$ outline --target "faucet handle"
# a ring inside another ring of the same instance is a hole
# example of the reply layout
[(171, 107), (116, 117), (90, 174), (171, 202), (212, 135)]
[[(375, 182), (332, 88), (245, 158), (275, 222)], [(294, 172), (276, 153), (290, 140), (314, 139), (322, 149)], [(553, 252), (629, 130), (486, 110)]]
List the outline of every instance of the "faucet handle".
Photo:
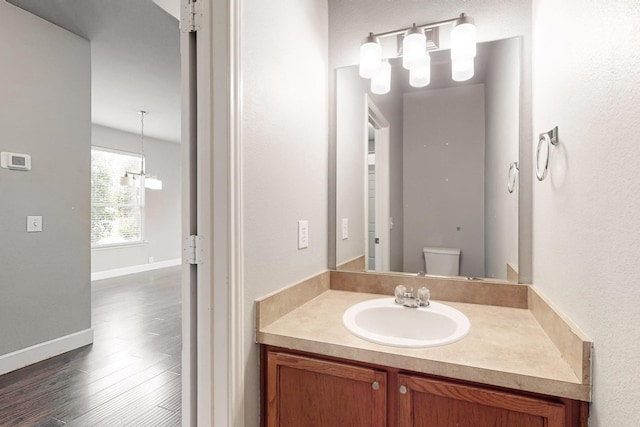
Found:
[(418, 303), (421, 306), (425, 306), (425, 307), (430, 305), (430, 291), (425, 287), (420, 287), (422, 288), (418, 289), (417, 295)]
[(399, 285), (395, 287), (394, 295), (395, 293), (395, 302), (398, 304), (404, 304), (404, 300), (406, 291), (406, 287), (402, 285)]

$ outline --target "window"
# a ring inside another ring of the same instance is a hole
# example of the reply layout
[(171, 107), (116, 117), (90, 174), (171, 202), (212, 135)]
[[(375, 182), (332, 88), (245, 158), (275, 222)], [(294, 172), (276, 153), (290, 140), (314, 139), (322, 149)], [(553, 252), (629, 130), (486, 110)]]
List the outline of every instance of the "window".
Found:
[(96, 247), (141, 242), (143, 238), (144, 196), (144, 188), (140, 184), (141, 179), (135, 179), (132, 187), (121, 185), (120, 180), (124, 175), (126, 171), (133, 172), (141, 171), (141, 155), (93, 147), (91, 151), (91, 246)]

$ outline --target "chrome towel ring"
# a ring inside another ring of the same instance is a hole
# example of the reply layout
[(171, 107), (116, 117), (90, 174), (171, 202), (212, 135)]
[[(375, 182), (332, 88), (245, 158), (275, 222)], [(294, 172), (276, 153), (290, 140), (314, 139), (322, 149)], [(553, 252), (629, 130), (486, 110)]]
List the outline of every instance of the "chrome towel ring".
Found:
[[(536, 176), (539, 181), (543, 181), (545, 179), (548, 169), (551, 145), (558, 145), (558, 128), (557, 126), (545, 133), (541, 133), (539, 136), (539, 140), (537, 148), (536, 161)], [(543, 154), (541, 160), (541, 150)]]
[(509, 167), (508, 173), (508, 177), (507, 188), (509, 193), (513, 193), (516, 184), (517, 176), (519, 172), (519, 163), (517, 162), (512, 162)]

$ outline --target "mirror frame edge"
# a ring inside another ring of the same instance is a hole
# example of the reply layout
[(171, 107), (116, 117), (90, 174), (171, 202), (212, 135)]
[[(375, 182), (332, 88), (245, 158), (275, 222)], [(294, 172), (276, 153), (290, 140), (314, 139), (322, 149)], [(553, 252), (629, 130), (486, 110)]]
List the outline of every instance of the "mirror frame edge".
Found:
[[(533, 243), (532, 222), (532, 198), (533, 194), (532, 165), (533, 158), (532, 149), (532, 76), (531, 41), (523, 35), (515, 35), (511, 37), (520, 39), (520, 51), (519, 136), (519, 162), (520, 168), (518, 176), (518, 284), (533, 283), (533, 272), (532, 249)], [(337, 125), (336, 108), (337, 90), (336, 85), (338, 68), (329, 69), (328, 95), (329, 128), (328, 143), (328, 253), (328, 270), (337, 270), (337, 203), (336, 199), (337, 191)], [(384, 272), (384, 274), (392, 274), (397, 272)], [(483, 42), (490, 42), (495, 40), (484, 40)]]

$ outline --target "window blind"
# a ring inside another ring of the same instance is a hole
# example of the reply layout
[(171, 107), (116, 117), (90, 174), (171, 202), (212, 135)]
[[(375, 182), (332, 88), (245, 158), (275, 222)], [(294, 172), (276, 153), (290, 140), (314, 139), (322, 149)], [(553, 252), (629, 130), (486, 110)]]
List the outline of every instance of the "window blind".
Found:
[(141, 168), (141, 155), (97, 148), (92, 148), (91, 155), (91, 247), (138, 242), (143, 241), (144, 195), (144, 188), (140, 185), (141, 179), (136, 176), (134, 187), (120, 185), (120, 179), (128, 172), (139, 172)]

